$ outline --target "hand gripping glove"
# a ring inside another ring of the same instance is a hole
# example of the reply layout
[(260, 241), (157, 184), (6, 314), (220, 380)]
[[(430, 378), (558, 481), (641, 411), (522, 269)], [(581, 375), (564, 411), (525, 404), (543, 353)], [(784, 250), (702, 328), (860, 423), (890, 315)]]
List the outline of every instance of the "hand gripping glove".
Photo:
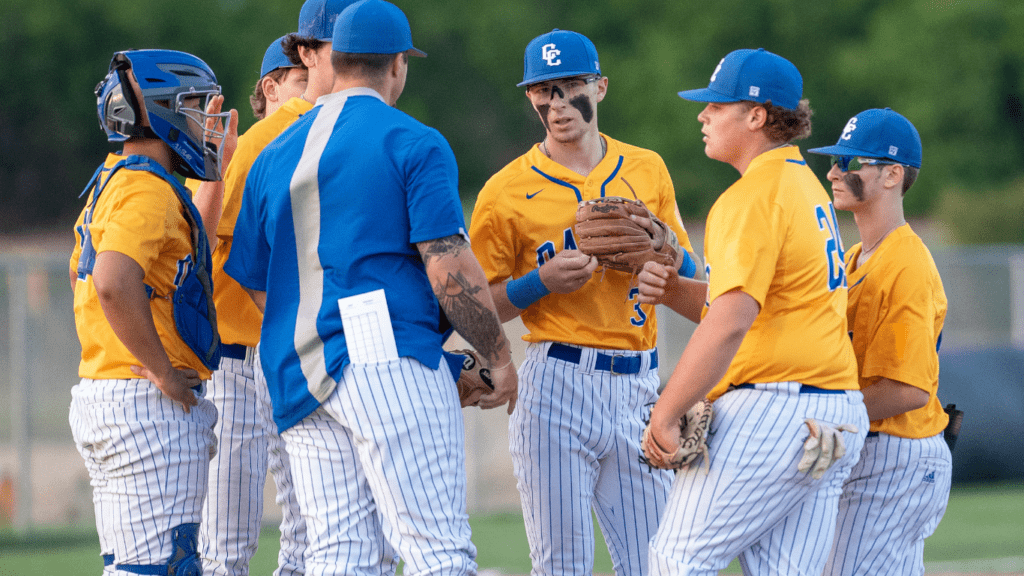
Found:
[(475, 405), (480, 396), (494, 391), (489, 368), (484, 367), (476, 353), (471, 350), (455, 350), (451, 353), (466, 356), (463, 362), (462, 371), (457, 381), (457, 385), (461, 407)]
[[(662, 264), (675, 266), (678, 253), (670, 241), (663, 241), (672, 233), (670, 229), (655, 218), (642, 202), (621, 197), (605, 197), (581, 202), (576, 213), (575, 233), (579, 250), (585, 254), (595, 256), (600, 264), (608, 268), (635, 274), (640, 272), (646, 262), (654, 260)], [(655, 245), (655, 240), (649, 232), (632, 219), (633, 215), (651, 219), (666, 232), (659, 247)]]
[(845, 455), (846, 451), (845, 443), (841, 432), (859, 433), (859, 429), (855, 425), (843, 424), (835, 427), (809, 418), (804, 420), (810, 432), (809, 436), (804, 443), (804, 453), (797, 466), (798, 472), (807, 473), (814, 479), (818, 480), (822, 478), (824, 474), (834, 463)]
[(646, 463), (653, 467), (665, 469), (679, 469), (687, 467), (700, 455), (704, 455), (705, 473), (708, 472), (710, 464), (706, 436), (713, 415), (712, 404), (707, 399), (703, 399), (690, 409), (680, 420), (679, 448), (673, 453), (668, 452), (658, 444), (651, 433), (649, 424), (644, 431), (641, 442), (641, 447)]

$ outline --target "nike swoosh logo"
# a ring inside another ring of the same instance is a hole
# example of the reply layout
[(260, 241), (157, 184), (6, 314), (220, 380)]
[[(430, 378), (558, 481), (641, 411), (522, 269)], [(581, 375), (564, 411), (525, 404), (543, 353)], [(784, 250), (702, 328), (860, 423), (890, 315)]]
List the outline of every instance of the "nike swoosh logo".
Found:
[(531, 199), (544, 190), (543, 188), (532, 194), (527, 193), (526, 196), (527, 199)]

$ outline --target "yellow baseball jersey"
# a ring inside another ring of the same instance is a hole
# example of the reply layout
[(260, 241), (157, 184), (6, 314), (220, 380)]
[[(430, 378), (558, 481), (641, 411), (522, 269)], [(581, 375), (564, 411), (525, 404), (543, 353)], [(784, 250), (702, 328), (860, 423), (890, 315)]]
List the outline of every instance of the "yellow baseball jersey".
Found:
[(868, 388), (884, 377), (928, 391), (929, 401), (924, 407), (889, 418), (871, 422), (871, 430), (906, 438), (924, 438), (936, 435), (946, 427), (948, 419), (937, 396), (939, 370), (938, 349), (947, 308), (947, 301), (941, 279), (929, 250), (908, 224), (904, 224), (884, 239), (867, 261), (855, 266), (863, 247), (859, 244), (855, 245), (847, 256), (849, 295), (847, 314), (851, 338), (859, 369), (861, 389)]
[[(184, 278), (184, 267), (192, 265), (193, 246), (190, 226), (184, 215), (181, 200), (167, 182), (152, 172), (122, 169), (111, 175), (102, 176), (101, 183), (110, 178), (95, 206), (89, 230), (96, 253), (111, 251), (127, 255), (144, 270), (144, 283), (154, 289), (150, 304), (157, 332), (173, 366), (180, 369), (191, 368), (197, 370), (203, 379), (209, 378), (210, 372), (179, 336), (174, 322), (170, 297)], [(92, 275), (77, 278), (74, 297), (74, 309), (77, 333), (82, 347), (79, 377), (95, 379), (127, 379), (138, 378), (128, 367), (141, 364), (127, 349), (113, 332), (98, 299)], [(76, 242), (70, 265), (76, 271), (83, 241), (83, 227), (92, 199), (92, 193), (75, 226)], [(112, 154), (104, 162), (108, 170), (123, 157)]]
[[(652, 212), (676, 232), (681, 247), (692, 253), (692, 248), (678, 212), (673, 185), (664, 162), (658, 154), (603, 136), (607, 144), (606, 155), (586, 178), (551, 160), (536, 146), (491, 177), (480, 192), (471, 220), (470, 234), (472, 248), (491, 283), (524, 276), (563, 250), (578, 248), (574, 233), (575, 215), (580, 202), (605, 196), (636, 197), (643, 201)], [(528, 307), (522, 314), (522, 319), (529, 332), (523, 339), (531, 342), (553, 341), (605, 349), (646, 350), (656, 346), (657, 330), (654, 306), (638, 304), (638, 291), (629, 273), (599, 268), (583, 287), (570, 294), (549, 294)]]
[(720, 196), (709, 212), (705, 234), (705, 260), (709, 281), (708, 304), (727, 291), (740, 290), (754, 298), (760, 306), (759, 314), (746, 335), (727, 372), (708, 397), (713, 400), (727, 391), (728, 386), (749, 383), (791, 381), (826, 389), (857, 389), (856, 363), (847, 333), (846, 311), (847, 301), (843, 249), (831, 200), (794, 145), (763, 152), (751, 162), (743, 176)]
[[(257, 122), (239, 138), (235, 152), (224, 174), (223, 212), (217, 228), (218, 243), (212, 255), (213, 268), (214, 300), (217, 313), (219, 331), (224, 344), (240, 344), (254, 348), (259, 342), (262, 319), (262, 314), (239, 283), (224, 272), (224, 265), (230, 253), (236, 221), (240, 210), (246, 178), (257, 157), (264, 148), (302, 115), (312, 108), (312, 104), (300, 98), (292, 98), (272, 114)], [(199, 182), (189, 181), (189, 187), (194, 190)]]

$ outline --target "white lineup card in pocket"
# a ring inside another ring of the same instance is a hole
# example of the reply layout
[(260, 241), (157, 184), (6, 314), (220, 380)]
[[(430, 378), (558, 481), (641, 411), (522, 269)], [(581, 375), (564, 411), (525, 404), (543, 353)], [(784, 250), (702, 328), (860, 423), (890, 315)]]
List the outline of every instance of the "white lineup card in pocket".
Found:
[(355, 364), (378, 364), (398, 360), (397, 348), (384, 290), (378, 290), (344, 298), (338, 300), (350, 361)]

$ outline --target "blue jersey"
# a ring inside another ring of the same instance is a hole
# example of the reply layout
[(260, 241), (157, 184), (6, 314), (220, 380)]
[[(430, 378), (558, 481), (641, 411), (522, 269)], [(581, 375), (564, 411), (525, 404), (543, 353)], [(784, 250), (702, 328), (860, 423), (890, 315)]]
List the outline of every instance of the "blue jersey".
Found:
[(356, 88), (325, 96), (259, 155), (248, 176), (231, 252), (224, 270), (244, 287), (268, 293), (261, 335), (260, 352), (279, 430), (284, 431), (315, 410), (334, 388), (350, 359), (338, 299), (384, 289), (399, 357), (411, 357), (436, 370), (441, 358), (440, 308), (427, 277), (416, 243), (465, 233), (464, 217), (457, 189), (457, 167), (452, 150), (440, 133), (386, 104), (376, 92), (367, 88)]

